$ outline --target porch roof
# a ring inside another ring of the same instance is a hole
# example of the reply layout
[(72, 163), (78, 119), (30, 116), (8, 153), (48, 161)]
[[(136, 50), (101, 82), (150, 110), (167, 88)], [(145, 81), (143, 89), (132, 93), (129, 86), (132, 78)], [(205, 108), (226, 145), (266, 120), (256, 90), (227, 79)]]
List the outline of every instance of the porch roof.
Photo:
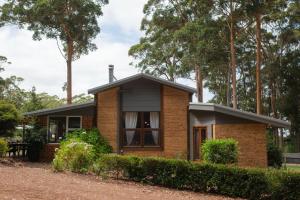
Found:
[(94, 101), (91, 101), (89, 102), (77, 104), (63, 105), (59, 107), (50, 109), (43, 109), (35, 111), (29, 112), (24, 113), (24, 116), (37, 116), (50, 114), (59, 112), (72, 110), (77, 109), (83, 108), (90, 107), (95, 105)]
[(290, 128), (291, 124), (290, 122), (262, 115), (260, 115), (253, 113), (239, 110), (229, 107), (216, 104), (206, 103), (190, 103), (189, 107), (189, 111), (190, 110), (209, 111), (216, 112), (244, 119), (269, 125), (274, 127), (283, 128)]
[(122, 85), (126, 83), (140, 79), (145, 79), (149, 80), (165, 85), (172, 87), (192, 93), (192, 94), (196, 92), (196, 89), (182, 84), (180, 84), (173, 82), (160, 78), (149, 75), (147, 74), (141, 73), (135, 75), (112, 82), (101, 86), (90, 89), (88, 91), (89, 94), (94, 94), (98, 92), (102, 91), (115, 87)]

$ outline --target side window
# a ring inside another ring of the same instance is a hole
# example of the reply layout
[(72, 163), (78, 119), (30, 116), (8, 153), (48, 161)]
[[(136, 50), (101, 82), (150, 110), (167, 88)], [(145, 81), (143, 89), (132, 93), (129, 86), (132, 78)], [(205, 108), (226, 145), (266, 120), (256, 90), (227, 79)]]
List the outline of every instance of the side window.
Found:
[(68, 117), (68, 131), (72, 131), (78, 129), (82, 128), (81, 127), (81, 117)]

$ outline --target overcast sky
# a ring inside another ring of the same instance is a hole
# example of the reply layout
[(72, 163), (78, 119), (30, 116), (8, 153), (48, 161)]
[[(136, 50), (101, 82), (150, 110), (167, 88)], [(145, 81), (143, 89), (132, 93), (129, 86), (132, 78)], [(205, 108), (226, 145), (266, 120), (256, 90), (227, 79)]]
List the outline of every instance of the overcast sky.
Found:
[[(140, 23), (143, 16), (142, 10), (146, 0), (110, 0), (109, 4), (105, 6), (103, 10), (104, 14), (100, 19), (101, 32), (95, 40), (98, 49), (86, 56), (82, 56), (79, 60), (73, 62), (73, 95), (83, 93), (87, 93), (88, 89), (104, 84), (108, 82), (108, 65), (111, 64), (115, 65), (115, 77), (119, 79), (138, 73), (138, 70), (128, 64), (133, 60), (128, 55), (128, 50), (132, 45), (137, 43), (142, 35), (140, 28)], [(21, 86), (22, 88), (29, 89), (34, 85), (38, 92), (46, 92), (52, 95), (57, 95), (61, 97), (65, 97), (66, 93), (62, 91), (62, 87), (66, 79), (66, 65), (65, 61), (60, 54), (55, 40), (45, 39), (41, 41), (32, 41), (32, 32), (24, 30), (20, 30), (14, 26), (7, 26), (0, 29), (0, 55), (6, 56), (12, 64), (6, 67), (5, 72), (0, 74), (6, 77), (12, 75), (16, 75), (25, 79)], [(181, 80), (176, 81), (194, 87), (193, 81)], [(204, 100), (206, 102), (211, 97), (205, 89)]]

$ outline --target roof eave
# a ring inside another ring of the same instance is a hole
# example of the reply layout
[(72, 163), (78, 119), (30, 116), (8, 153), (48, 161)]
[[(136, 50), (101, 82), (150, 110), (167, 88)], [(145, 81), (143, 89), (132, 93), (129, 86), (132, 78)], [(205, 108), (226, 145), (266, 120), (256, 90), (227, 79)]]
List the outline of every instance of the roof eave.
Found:
[(88, 94), (95, 94), (95, 93), (103, 91), (129, 82), (143, 78), (157, 82), (161, 84), (176, 88), (182, 90), (186, 91), (192, 94), (196, 92), (196, 89), (195, 89), (191, 87), (180, 84), (174, 83), (167, 80), (166, 80), (142, 73), (141, 73), (123, 79), (97, 87), (89, 89), (88, 92)]
[(51, 109), (46, 109), (38, 110), (30, 112), (27, 112), (22, 115), (27, 116), (38, 116), (50, 114), (58, 112), (68, 111), (70, 110), (83, 108), (93, 106), (95, 105), (94, 102), (89, 102), (87, 103), (79, 104), (69, 105), (71, 106), (66, 105), (62, 107), (59, 107)]
[(244, 111), (239, 110), (235, 110), (231, 108), (219, 105), (214, 104), (196, 103), (190, 103), (190, 105), (189, 109), (192, 110), (212, 111), (230, 115), (233, 116), (254, 121), (265, 124), (280, 128), (290, 128), (291, 126), (290, 122), (285, 121), (273, 118), (267, 116), (259, 115), (252, 113)]

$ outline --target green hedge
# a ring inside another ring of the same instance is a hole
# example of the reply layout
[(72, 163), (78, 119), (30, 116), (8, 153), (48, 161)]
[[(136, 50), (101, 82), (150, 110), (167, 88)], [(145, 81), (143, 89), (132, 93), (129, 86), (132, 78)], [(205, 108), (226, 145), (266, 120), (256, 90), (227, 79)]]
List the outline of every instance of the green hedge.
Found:
[(232, 164), (237, 163), (238, 155), (238, 142), (233, 139), (216, 139), (214, 140), (206, 140), (206, 141), (202, 146), (202, 148), (203, 160), (209, 163), (220, 164)]
[(233, 197), (239, 197), (251, 199), (300, 199), (299, 191), (299, 186), (300, 174), (285, 173), (280, 171), (269, 173), (268, 170), (258, 169), (245, 169), (220, 165), (204, 164), (198, 164), (183, 160), (156, 158), (144, 158), (124, 156), (114, 155), (104, 155), (94, 163), (93, 168), (94, 172), (103, 176), (111, 176), (115, 178), (121, 178), (150, 184), (163, 186), (172, 188), (190, 190), (202, 192), (206, 192), (225, 195)]

